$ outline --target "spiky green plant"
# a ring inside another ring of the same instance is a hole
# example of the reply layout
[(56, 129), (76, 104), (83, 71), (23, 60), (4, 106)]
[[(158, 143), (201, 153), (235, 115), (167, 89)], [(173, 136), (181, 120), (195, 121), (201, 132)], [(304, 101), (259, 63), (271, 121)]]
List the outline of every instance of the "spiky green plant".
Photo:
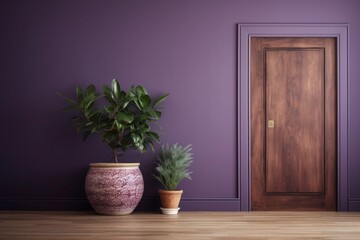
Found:
[(162, 150), (160, 154), (157, 159), (154, 177), (164, 186), (166, 190), (176, 190), (178, 185), (184, 178), (191, 179), (192, 172), (189, 172), (189, 168), (193, 160), (193, 154), (191, 153), (192, 149), (190, 145), (184, 147), (178, 144), (175, 144), (171, 146), (167, 145), (162, 145)]

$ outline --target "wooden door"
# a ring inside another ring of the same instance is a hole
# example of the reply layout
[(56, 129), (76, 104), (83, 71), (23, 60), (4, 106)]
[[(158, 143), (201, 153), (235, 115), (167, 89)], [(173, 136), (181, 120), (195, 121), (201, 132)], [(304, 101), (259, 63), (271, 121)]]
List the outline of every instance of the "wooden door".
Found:
[(251, 42), (250, 78), (251, 114), (251, 200), (252, 210), (336, 210), (336, 40), (332, 38), (272, 38), (252, 37)]

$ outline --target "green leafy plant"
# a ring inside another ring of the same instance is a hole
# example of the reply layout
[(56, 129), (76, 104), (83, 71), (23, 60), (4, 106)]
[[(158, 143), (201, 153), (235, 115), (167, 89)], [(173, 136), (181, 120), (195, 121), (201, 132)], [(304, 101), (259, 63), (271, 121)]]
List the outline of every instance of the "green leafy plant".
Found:
[(77, 128), (83, 135), (84, 142), (90, 134), (95, 133), (99, 134), (103, 142), (107, 144), (112, 150), (115, 162), (118, 162), (118, 152), (120, 148), (123, 152), (130, 148), (137, 149), (142, 152), (146, 151), (148, 146), (154, 151), (153, 141), (160, 142), (159, 135), (151, 129), (149, 124), (160, 119), (161, 113), (157, 106), (168, 97), (167, 93), (154, 100), (149, 96), (146, 89), (142, 86), (132, 86), (128, 92), (122, 90), (118, 81), (114, 79), (109, 87), (107, 84), (103, 88), (103, 94), (99, 94), (94, 85), (88, 85), (84, 91), (81, 87), (76, 87), (76, 99), (71, 99), (60, 94), (70, 105), (64, 110), (74, 110), (78, 112), (71, 120)]
[(192, 149), (190, 145), (184, 147), (178, 144), (171, 145), (173, 146), (166, 145), (162, 145), (162, 150), (160, 154), (157, 159), (154, 177), (164, 186), (166, 190), (175, 190), (181, 181), (186, 178), (191, 179), (192, 172), (189, 172), (189, 168), (193, 160), (193, 154), (191, 153)]

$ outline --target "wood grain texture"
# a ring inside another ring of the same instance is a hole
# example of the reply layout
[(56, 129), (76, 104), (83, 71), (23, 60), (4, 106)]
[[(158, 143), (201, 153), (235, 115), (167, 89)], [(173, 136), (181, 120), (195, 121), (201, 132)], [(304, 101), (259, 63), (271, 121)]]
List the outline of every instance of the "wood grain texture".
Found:
[[(251, 63), (250, 72), (251, 80), (250, 95), (251, 107), (250, 111), (251, 133), (251, 182), (252, 210), (336, 210), (336, 60), (336, 43), (334, 38), (262, 38), (252, 37), (251, 42)], [(275, 128), (267, 128), (267, 120), (274, 120)]]
[(268, 193), (324, 193), (324, 49), (309, 49), (303, 48), (299, 49), (289, 48), (265, 50), (265, 64), (266, 68), (265, 77), (266, 104), (265, 115), (266, 120), (273, 119), (276, 124), (274, 128), (266, 128), (265, 171), (266, 185), (264, 190)]
[(225, 240), (248, 239), (360, 239), (360, 213), (328, 212), (181, 212), (175, 216), (169, 216), (151, 213), (137, 213), (126, 216), (102, 216), (89, 212), (0, 212), (0, 239), (12, 240), (25, 239), (29, 240), (58, 239), (66, 240), (99, 239), (154, 239), (158, 240), (181, 239), (194, 239), (198, 240), (209, 239), (221, 239)]

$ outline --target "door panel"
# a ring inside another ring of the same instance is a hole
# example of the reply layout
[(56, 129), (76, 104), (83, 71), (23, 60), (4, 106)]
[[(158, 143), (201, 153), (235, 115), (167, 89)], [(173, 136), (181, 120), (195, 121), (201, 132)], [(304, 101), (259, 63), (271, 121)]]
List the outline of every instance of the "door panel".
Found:
[(252, 187), (252, 210), (335, 210), (336, 202), (336, 178), (335, 174), (336, 166), (336, 109), (335, 40), (331, 38), (252, 38), (251, 43), (251, 161)]
[(265, 50), (265, 61), (266, 71), (265, 75), (266, 103), (266, 121), (274, 120), (274, 127), (266, 129), (266, 192), (279, 193), (320, 193), (324, 192), (323, 174), (324, 154), (324, 74), (322, 70), (324, 65), (324, 49), (279, 49), (277, 50)]

